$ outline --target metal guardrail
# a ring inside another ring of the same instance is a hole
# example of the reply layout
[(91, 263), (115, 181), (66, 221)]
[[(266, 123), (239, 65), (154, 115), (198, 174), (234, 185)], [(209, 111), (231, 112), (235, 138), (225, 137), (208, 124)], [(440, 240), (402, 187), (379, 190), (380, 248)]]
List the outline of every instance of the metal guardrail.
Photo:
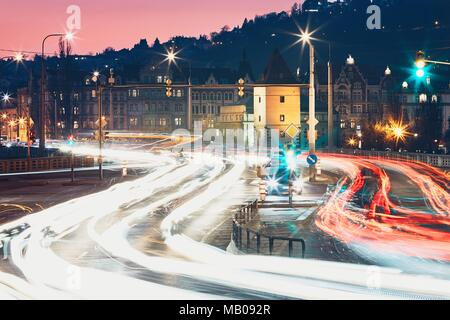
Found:
[[(59, 169), (64, 169), (71, 168), (72, 157), (56, 157), (42, 158), (22, 159), (4, 160), (0, 160), (0, 174), (9, 173), (15, 173), (31, 171), (41, 171)], [(94, 158), (88, 157), (73, 157), (73, 164), (75, 168), (93, 167), (95, 164)]]
[(275, 241), (288, 242), (288, 251), (289, 257), (293, 257), (294, 253), (294, 243), (300, 243), (301, 247), (301, 257), (304, 258), (306, 250), (306, 244), (304, 240), (300, 238), (283, 237), (277, 236), (267, 235), (260, 231), (256, 231), (246, 226), (250, 222), (253, 220), (258, 213), (258, 202), (257, 200), (239, 209), (235, 215), (233, 220), (232, 239), (240, 250), (242, 249), (244, 244), (243, 237), (244, 231), (246, 235), (246, 248), (249, 249), (250, 247), (252, 236), (256, 236), (256, 250), (257, 254), (261, 254), (261, 245), (262, 239), (267, 239), (269, 243), (269, 255), (273, 255)]
[(450, 155), (429, 154), (413, 153), (400, 152), (378, 151), (360, 150), (338, 149), (331, 153), (339, 153), (349, 155), (362, 156), (377, 159), (382, 159), (399, 160), (407, 162), (420, 162), (436, 167), (445, 169), (450, 168)]

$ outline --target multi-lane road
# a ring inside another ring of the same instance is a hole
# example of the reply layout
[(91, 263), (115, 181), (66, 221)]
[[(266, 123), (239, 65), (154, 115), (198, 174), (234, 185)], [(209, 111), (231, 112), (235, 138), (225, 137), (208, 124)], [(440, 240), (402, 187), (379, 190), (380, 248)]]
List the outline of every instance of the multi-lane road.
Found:
[[(149, 168), (146, 176), (116, 185), (105, 191), (75, 199), (1, 226), (6, 261), (0, 273), (1, 298), (212, 299), (221, 298), (240, 299), (253, 298), (329, 299), (450, 298), (448, 229), (449, 196), (447, 175), (432, 168), (421, 165), (364, 159), (348, 158), (338, 155), (322, 155), (323, 169), (340, 174), (343, 178), (313, 219), (318, 232), (329, 236), (370, 262), (373, 266), (273, 257), (237, 255), (235, 250), (225, 251), (208, 243), (207, 239), (216, 238), (233, 248), (227, 229), (233, 208), (257, 197), (258, 187), (257, 179), (244, 162), (199, 153), (185, 154), (184, 158), (170, 152), (150, 153), (137, 149), (119, 150), (105, 150), (105, 156), (117, 161), (146, 162)], [(95, 154), (96, 150), (87, 146), (76, 150), (81, 154)]]

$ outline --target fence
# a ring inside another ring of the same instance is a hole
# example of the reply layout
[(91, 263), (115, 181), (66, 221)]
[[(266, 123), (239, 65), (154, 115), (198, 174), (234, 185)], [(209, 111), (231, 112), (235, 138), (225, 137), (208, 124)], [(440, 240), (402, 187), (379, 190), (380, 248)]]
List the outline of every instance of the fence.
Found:
[(399, 160), (409, 162), (421, 162), (435, 167), (444, 168), (450, 168), (450, 155), (427, 154), (415, 153), (388, 152), (384, 151), (377, 151), (355, 150), (342, 149), (337, 151), (339, 153), (351, 155), (369, 157), (371, 158), (382, 159)]
[[(73, 167), (71, 166), (72, 157), (50, 157), (48, 158), (35, 158), (30, 160), (26, 159), (0, 160), (0, 174), (11, 173), (15, 173), (31, 171), (42, 171), (60, 169), (65, 169)], [(76, 168), (89, 167), (93, 167), (95, 164), (94, 158), (88, 157), (73, 157), (73, 166)]]
[(273, 255), (274, 251), (275, 242), (288, 243), (288, 253), (289, 257), (294, 257), (294, 244), (298, 242), (301, 246), (301, 257), (304, 258), (306, 250), (306, 244), (304, 240), (300, 238), (280, 237), (279, 236), (267, 235), (260, 231), (256, 231), (246, 226), (250, 222), (255, 218), (258, 213), (258, 201), (254, 201), (238, 210), (233, 219), (232, 238), (237, 247), (242, 251), (244, 243), (243, 238), (244, 231), (246, 235), (246, 249), (249, 250), (252, 240), (252, 236), (256, 237), (256, 254), (262, 254), (262, 240), (266, 239), (268, 242), (268, 250), (269, 255)]

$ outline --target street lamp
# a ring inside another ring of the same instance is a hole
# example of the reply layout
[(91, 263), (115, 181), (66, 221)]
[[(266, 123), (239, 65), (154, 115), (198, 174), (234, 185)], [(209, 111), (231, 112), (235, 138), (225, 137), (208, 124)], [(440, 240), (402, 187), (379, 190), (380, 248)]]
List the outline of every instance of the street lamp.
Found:
[(102, 153), (103, 145), (103, 123), (105, 119), (102, 114), (103, 113), (102, 108), (102, 88), (100, 82), (100, 72), (98, 71), (94, 71), (91, 80), (95, 83), (96, 87), (96, 91), (98, 108), (98, 120), (99, 132), (98, 136), (99, 144), (99, 154), (98, 158), (99, 170), (99, 179), (103, 181), (103, 157)]
[[(310, 74), (309, 97), (309, 118), (308, 122), (309, 128), (308, 138), (309, 144), (309, 153), (313, 155), (316, 151), (316, 127), (318, 123), (315, 114), (315, 49), (311, 42), (312, 38), (312, 33), (302, 30), (300, 36), (300, 40), (299, 41), (309, 45), (310, 51)], [(316, 169), (315, 165), (310, 167), (311, 171), (311, 179), (315, 181), (316, 173)]]
[(41, 151), (45, 151), (46, 137), (46, 122), (45, 97), (45, 46), (46, 40), (52, 37), (63, 37), (67, 41), (72, 41), (74, 37), (73, 32), (68, 32), (64, 34), (60, 33), (50, 34), (44, 37), (42, 42), (41, 69), (41, 83), (40, 106), (39, 118), (40, 130), (40, 136), (39, 134), (40, 140), (39, 147)]
[(9, 93), (5, 93), (4, 95), (3, 93), (2, 100), (4, 103), (9, 103), (11, 99), (11, 95)]
[[(192, 66), (191, 61), (187, 60), (189, 64), (188, 90), (187, 94), (188, 98), (187, 115), (187, 129), (190, 131), (192, 128)], [(168, 61), (169, 65), (169, 72), (170, 70), (170, 66), (172, 63), (176, 65), (176, 61), (178, 58), (177, 54), (181, 51), (175, 52), (173, 48), (170, 48), (170, 50), (165, 50), (167, 51), (165, 57), (167, 58), (163, 61)]]

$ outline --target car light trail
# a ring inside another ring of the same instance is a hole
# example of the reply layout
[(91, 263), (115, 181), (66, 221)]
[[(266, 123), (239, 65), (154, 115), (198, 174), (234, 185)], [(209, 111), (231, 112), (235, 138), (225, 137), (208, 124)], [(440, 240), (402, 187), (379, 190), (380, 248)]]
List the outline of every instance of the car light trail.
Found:
[[(450, 234), (438, 226), (449, 225), (450, 200), (448, 191), (438, 184), (444, 182), (445, 174), (437, 170), (433, 169), (434, 179), (420, 173), (422, 166), (416, 163), (406, 165), (396, 161), (387, 161), (367, 160), (333, 155), (333, 161), (341, 162), (343, 166), (351, 161), (351, 171), (354, 163), (361, 168), (370, 169), (378, 181), (378, 190), (375, 194), (368, 208), (355, 208), (349, 205), (357, 192), (361, 191), (365, 180), (361, 173), (350, 183), (350, 187), (343, 192), (343, 182), (319, 212), (316, 224), (322, 230), (345, 243), (352, 244), (364, 245), (382, 252), (388, 252), (392, 254), (403, 254), (407, 256), (436, 260), (450, 261)], [(404, 208), (394, 204), (390, 197), (391, 185), (389, 177), (379, 166), (385, 166), (400, 173), (413, 181), (418, 187), (434, 212), (426, 212), (422, 210)], [(425, 170), (431, 170), (425, 166)]]

